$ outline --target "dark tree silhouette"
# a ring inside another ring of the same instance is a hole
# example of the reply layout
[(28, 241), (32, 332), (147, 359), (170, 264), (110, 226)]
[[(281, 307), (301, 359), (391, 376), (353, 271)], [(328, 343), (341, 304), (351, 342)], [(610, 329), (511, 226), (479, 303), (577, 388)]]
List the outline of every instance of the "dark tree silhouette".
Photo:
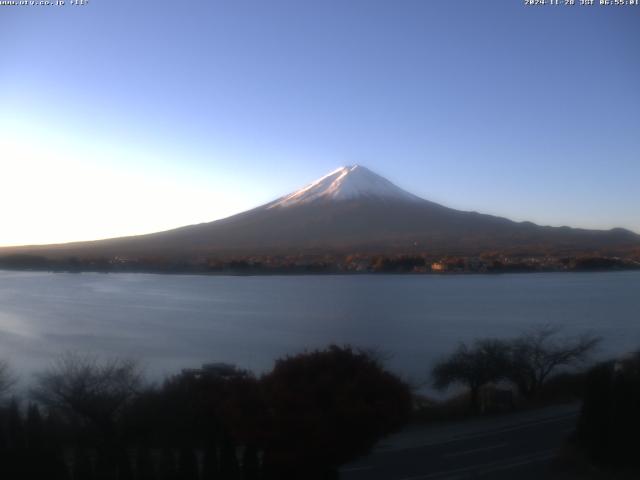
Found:
[(236, 450), (236, 446), (234, 443), (232, 438), (228, 435), (224, 435), (220, 447), (220, 469), (219, 478), (222, 480), (239, 480), (240, 475)]
[(184, 447), (179, 451), (178, 460), (178, 474), (181, 480), (198, 480), (198, 471), (197, 458), (194, 448)]
[(92, 460), (89, 452), (84, 448), (77, 448), (74, 454), (73, 468), (72, 473), (74, 479), (85, 479), (90, 480), (94, 478), (94, 469)]
[(36, 385), (32, 392), (35, 399), (47, 407), (77, 416), (92, 423), (107, 437), (113, 434), (114, 423), (124, 407), (141, 389), (142, 375), (136, 362), (128, 359), (117, 359), (100, 361), (96, 356), (67, 353), (58, 358), (49, 370), (38, 375)]
[(16, 398), (14, 398), (10, 403), (8, 415), (8, 427), (9, 445), (12, 450), (17, 451), (24, 449), (26, 446), (26, 435), (24, 423), (20, 411), (20, 407)]
[(378, 439), (401, 427), (408, 419), (412, 408), (410, 387), (396, 376), (384, 369), (380, 363), (365, 352), (346, 347), (331, 346), (326, 350), (310, 352), (278, 360), (273, 371), (262, 379), (269, 415), (269, 435), (264, 444), (264, 468), (268, 478), (287, 479), (292, 478), (321, 479), (336, 478), (336, 467), (370, 451)]
[(150, 450), (147, 445), (140, 445), (136, 450), (136, 456), (135, 461), (137, 476), (137, 480), (155, 480), (156, 477), (154, 469), (154, 464), (152, 459)]
[(243, 480), (259, 480), (260, 476), (260, 465), (258, 455), (258, 448), (254, 445), (249, 445), (244, 449), (242, 463), (243, 476)]
[(597, 464), (622, 469), (632, 468), (636, 474), (640, 465), (640, 459), (638, 455), (637, 439), (640, 426), (640, 353), (635, 353), (618, 360), (600, 364), (592, 368), (588, 373), (582, 411), (578, 422), (577, 437), (578, 443), (586, 452), (591, 460)]
[(27, 411), (26, 428), (26, 434), (28, 446), (31, 450), (40, 451), (45, 448), (44, 422), (39, 408), (36, 404), (30, 404)]
[(161, 480), (179, 480), (177, 469), (177, 465), (176, 458), (175, 454), (173, 450), (169, 448), (164, 448), (161, 453), (160, 464), (160, 476)]
[[(87, 453), (91, 458), (96, 478), (125, 480), (132, 478), (131, 463), (126, 448), (126, 443), (121, 436), (120, 421), (125, 408), (138, 393), (142, 383), (142, 376), (136, 362), (124, 359), (100, 360), (96, 356), (67, 353), (58, 358), (48, 370), (38, 375), (32, 393), (35, 400), (52, 411), (62, 414), (65, 418), (67, 431), (74, 436), (82, 434), (83, 442), (77, 442), (84, 447), (92, 447)], [(84, 461), (81, 455), (77, 461)]]
[(88, 355), (64, 354), (46, 371), (37, 376), (32, 392), (35, 403), (22, 410), (16, 402), (0, 410), (0, 472), (9, 478), (67, 480), (150, 480), (154, 479), (287, 480), (303, 478), (311, 480), (336, 478), (338, 466), (368, 451), (380, 437), (402, 426), (410, 414), (412, 403), (409, 387), (382, 367), (382, 356), (378, 353), (333, 346), (325, 350), (279, 359), (273, 372), (259, 379), (249, 372), (224, 364), (209, 364), (197, 369), (185, 370), (158, 386), (144, 386), (136, 363), (121, 359), (106, 361)]
[(540, 389), (551, 374), (559, 368), (580, 364), (586, 360), (600, 342), (599, 338), (588, 334), (577, 338), (558, 338), (559, 329), (546, 325), (535, 328), (510, 342), (511, 348), (511, 357), (508, 377), (517, 387), (521, 395), (529, 399), (536, 397)]
[(209, 443), (205, 448), (203, 456), (203, 461), (202, 472), (203, 480), (215, 480), (219, 478), (218, 471), (219, 473), (219, 464), (218, 459), (217, 446)]
[(506, 376), (509, 363), (509, 347), (506, 342), (494, 339), (484, 339), (475, 341), (471, 346), (461, 343), (456, 351), (447, 358), (442, 360), (436, 364), (432, 371), (432, 375), (435, 387), (442, 390), (454, 384), (460, 384), (469, 388), (470, 396), (470, 409), (475, 412), (479, 411), (479, 396), (480, 388), (488, 383), (500, 380)]
[(16, 378), (12, 372), (10, 366), (8, 362), (4, 360), (0, 360), (0, 400), (9, 392), (16, 382)]

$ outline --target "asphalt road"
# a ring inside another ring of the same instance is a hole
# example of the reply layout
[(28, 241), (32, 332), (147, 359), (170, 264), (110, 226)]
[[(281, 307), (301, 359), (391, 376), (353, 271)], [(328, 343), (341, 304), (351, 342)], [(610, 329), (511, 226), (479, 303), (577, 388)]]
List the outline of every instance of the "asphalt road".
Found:
[(578, 412), (578, 405), (568, 405), (529, 412), (463, 422), (447, 425), (414, 427), (387, 439), (377, 447), (371, 455), (341, 469), (341, 480), (437, 480), (482, 479), (510, 480), (543, 479), (548, 476), (552, 459), (574, 429)]

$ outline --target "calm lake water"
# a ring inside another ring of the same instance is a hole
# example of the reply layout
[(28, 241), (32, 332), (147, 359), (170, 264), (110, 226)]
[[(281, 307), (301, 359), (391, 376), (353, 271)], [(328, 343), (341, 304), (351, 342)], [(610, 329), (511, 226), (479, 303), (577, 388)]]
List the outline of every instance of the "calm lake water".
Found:
[(567, 336), (590, 332), (604, 337), (599, 356), (608, 356), (640, 348), (640, 272), (432, 276), (401, 275), (329, 276), (268, 276), (246, 277), (127, 274), (64, 274), (0, 271), (0, 358), (9, 358), (15, 369), (28, 379), (31, 373), (47, 365), (55, 355), (67, 350), (96, 352), (103, 355), (123, 355), (140, 358), (151, 376), (157, 377), (206, 362), (226, 361), (259, 372), (270, 369), (275, 358), (336, 342), (381, 349), (393, 355), (388, 366), (415, 381), (423, 381), (435, 359), (453, 349), (457, 343), (483, 336), (509, 337), (542, 322), (562, 326)]

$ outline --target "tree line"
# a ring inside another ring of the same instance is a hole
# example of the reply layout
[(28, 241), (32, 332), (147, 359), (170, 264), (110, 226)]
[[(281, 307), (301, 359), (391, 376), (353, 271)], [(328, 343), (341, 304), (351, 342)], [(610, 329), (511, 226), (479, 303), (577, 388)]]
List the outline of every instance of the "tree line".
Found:
[(156, 386), (147, 385), (137, 362), (124, 359), (104, 360), (91, 355), (68, 353), (61, 356), (46, 370), (36, 376), (26, 404), (8, 396), (15, 381), (6, 362), (0, 364), (0, 393), (7, 400), (0, 411), (0, 476), (13, 479), (92, 480), (174, 480), (335, 479), (339, 466), (368, 452), (378, 439), (402, 427), (409, 418), (412, 406), (411, 390), (406, 383), (385, 369), (377, 356), (367, 351), (333, 345), (325, 349), (283, 358), (277, 361), (272, 371), (260, 377), (231, 365), (215, 364), (182, 371)]
[(559, 328), (545, 325), (533, 328), (521, 335), (511, 339), (493, 338), (484, 338), (476, 340), (472, 344), (461, 343), (453, 353), (437, 362), (432, 371), (433, 385), (442, 390), (456, 384), (462, 385), (468, 389), (470, 410), (477, 413), (481, 408), (480, 390), (490, 384), (510, 383), (522, 398), (529, 401), (535, 400), (547, 380), (561, 369), (578, 365), (584, 363), (600, 342), (600, 338), (589, 334), (574, 338), (559, 338)]
[[(384, 368), (380, 353), (333, 345), (328, 348), (278, 359), (272, 371), (260, 376), (228, 364), (211, 364), (181, 371), (157, 385), (149, 385), (136, 361), (119, 358), (109, 360), (76, 353), (63, 354), (45, 370), (36, 375), (28, 395), (21, 400), (10, 395), (17, 380), (6, 361), (0, 364), (0, 476), (13, 479), (92, 480), (239, 480), (338, 479), (338, 467), (368, 453), (378, 440), (409, 422), (415, 402), (410, 385)], [(484, 338), (461, 344), (431, 370), (432, 383), (441, 390), (455, 384), (467, 387), (471, 413), (482, 411), (482, 389), (499, 383), (510, 387), (522, 400), (535, 400), (544, 388), (566, 368), (584, 365), (601, 340), (593, 335), (561, 338), (558, 329), (542, 326), (510, 339)], [(619, 360), (600, 363), (589, 370), (582, 385), (584, 402), (574, 442), (595, 461), (605, 465), (637, 465), (634, 438), (640, 423), (640, 353)]]
[(253, 275), (266, 274), (377, 273), (426, 273), (434, 271), (440, 273), (513, 273), (570, 271), (633, 270), (640, 268), (640, 259), (636, 256), (609, 257), (598, 254), (588, 255), (562, 255), (552, 256), (540, 253), (531, 255), (490, 252), (469, 256), (442, 256), (427, 252), (413, 254), (351, 253), (327, 252), (323, 254), (229, 256), (210, 257), (206, 256), (191, 257), (177, 254), (160, 256), (137, 255), (132, 257), (86, 256), (51, 257), (31, 254), (12, 254), (0, 256), (0, 269), (33, 270), (59, 272), (139, 272), (156, 273), (241, 274)]

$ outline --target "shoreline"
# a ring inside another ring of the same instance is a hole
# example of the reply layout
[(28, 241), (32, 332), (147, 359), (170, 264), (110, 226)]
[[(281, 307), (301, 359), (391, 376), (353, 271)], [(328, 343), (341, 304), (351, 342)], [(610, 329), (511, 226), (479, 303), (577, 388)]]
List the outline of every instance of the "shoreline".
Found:
[(417, 276), (445, 277), (468, 276), (495, 276), (512, 274), (516, 275), (586, 273), (640, 272), (640, 267), (631, 268), (611, 268), (550, 270), (515, 270), (491, 271), (423, 272), (400, 271), (396, 272), (352, 271), (318, 271), (314, 272), (304, 271), (253, 271), (249, 272), (235, 271), (210, 271), (184, 270), (180, 271), (163, 270), (127, 269), (102, 270), (94, 269), (73, 269), (27, 268), (8, 268), (0, 265), (0, 272), (30, 272), (60, 274), (80, 274), (84, 273), (105, 274), (143, 274), (147, 275), (190, 276), (243, 277), (310, 276)]

